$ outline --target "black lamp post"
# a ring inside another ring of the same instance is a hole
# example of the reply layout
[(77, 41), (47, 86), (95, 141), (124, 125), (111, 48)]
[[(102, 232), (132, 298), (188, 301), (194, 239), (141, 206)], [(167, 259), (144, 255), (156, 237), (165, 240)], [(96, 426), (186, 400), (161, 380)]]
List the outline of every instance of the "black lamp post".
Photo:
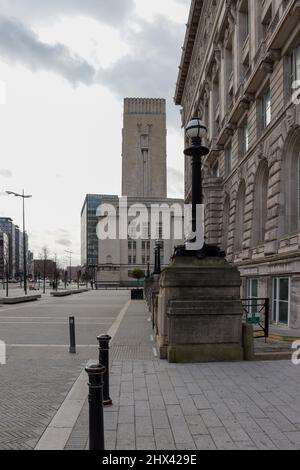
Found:
[(149, 280), (150, 276), (150, 264), (148, 261), (147, 266), (147, 276), (146, 276)]
[[(209, 148), (203, 145), (202, 141), (205, 137), (207, 133), (207, 128), (203, 122), (198, 117), (194, 117), (188, 124), (186, 128), (186, 136), (190, 142), (190, 146), (184, 150), (184, 155), (191, 157), (192, 177), (192, 228), (193, 236), (186, 241), (190, 244), (196, 242), (197, 224), (197, 206), (203, 204), (203, 193), (202, 170), (202, 158), (209, 154)], [(176, 247), (175, 252), (173, 257), (180, 256), (194, 256), (195, 254), (199, 257), (212, 256), (224, 257), (225, 253), (220, 250), (219, 247), (204, 243), (203, 249), (187, 250), (185, 245)]]
[(186, 136), (191, 140), (191, 146), (185, 149), (184, 154), (191, 157), (192, 175), (192, 232), (196, 234), (197, 222), (197, 205), (203, 204), (202, 181), (202, 157), (206, 156), (209, 152), (208, 148), (202, 145), (202, 139), (207, 135), (207, 128), (201, 120), (197, 118), (193, 118), (189, 123), (186, 129)]
[(25, 199), (31, 198), (33, 196), (29, 195), (25, 195), (24, 191), (23, 189), (22, 194), (21, 194), (10, 191), (6, 191), (6, 193), (10, 195), (14, 195), (16, 197), (21, 197), (23, 201), (23, 268), (24, 286), (24, 290), (26, 296), (27, 294), (27, 251), (26, 242), (25, 221)]
[(161, 274), (161, 270), (160, 255), (161, 246), (159, 242), (160, 241), (156, 241), (155, 246), (155, 251), (154, 249), (155, 257), (155, 263), (154, 274)]

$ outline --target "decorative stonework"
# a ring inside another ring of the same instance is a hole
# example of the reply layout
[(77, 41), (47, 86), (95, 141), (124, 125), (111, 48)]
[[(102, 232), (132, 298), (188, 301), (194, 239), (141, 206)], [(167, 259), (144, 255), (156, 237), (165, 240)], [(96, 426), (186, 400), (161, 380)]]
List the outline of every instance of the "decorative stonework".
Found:
[[(230, 206), (227, 236), (222, 231), (219, 242), (221, 245), (226, 238), (228, 259), (233, 260), (236, 229), (236, 198), (240, 183), (245, 180), (244, 250), (241, 256), (235, 258), (244, 276), (248, 276), (254, 262), (248, 245), (257, 220), (254, 220), (253, 209), (256, 203), (256, 193), (255, 180), (261, 168), (269, 179), (267, 191), (263, 192), (267, 206), (267, 214), (264, 212), (265, 226), (265, 238), (258, 248), (253, 247), (255, 262), (258, 266), (257, 272), (265, 276), (259, 280), (261, 292), (268, 297), (269, 291), (264, 287), (271, 284), (270, 276), (281, 273), (272, 273), (271, 268), (274, 257), (281, 258), (286, 262), (288, 276), (292, 262), (285, 257), (288, 250), (291, 257), (293, 246), (280, 248), (280, 239), (285, 229), (286, 208), (284, 188), (290, 188), (292, 171), (286, 173), (284, 183), (282, 183), (284, 164), (292, 155), (294, 161), (297, 157), (298, 136), (300, 131), (300, 104), (296, 104), (294, 97), (289, 96), (289, 77), (287, 71), (287, 54), (279, 49), (283, 46), (290, 53), (300, 41), (300, 32), (295, 26), (299, 9), (292, 13), (292, 6), (297, 2), (290, 0), (276, 0), (276, 10), (264, 40), (258, 43), (257, 31), (261, 26), (261, 2), (249, 2), (238, 0), (198, 1), (202, 6), (202, 10), (190, 65), (189, 75), (186, 81), (184, 108), (186, 120), (193, 108), (199, 109), (202, 118), (211, 123), (216, 122), (210, 131), (211, 151), (208, 161), (214, 163), (218, 160), (221, 179), (226, 181), (221, 191), (223, 208), (225, 197), (230, 196)], [(249, 26), (249, 47), (250, 53), (249, 68), (243, 63), (242, 50), (246, 54), (245, 39), (239, 30), (238, 11), (247, 4), (249, 8), (248, 14), (251, 19)], [(270, 84), (272, 117), (269, 126), (262, 126), (262, 110), (260, 106), (262, 87), (268, 80)], [(222, 221), (224, 217), (223, 210), (217, 210), (212, 213), (210, 209), (206, 212), (208, 225), (224, 228)], [(241, 130), (247, 115), (248, 120), (249, 148), (247, 154), (243, 150), (243, 136)], [(227, 159), (229, 147), (231, 150), (231, 173)], [(285, 36), (283, 31), (292, 30), (294, 38)], [(208, 194), (213, 198), (217, 197), (216, 191)], [(219, 85), (219, 89), (210, 86), (212, 82)], [(204, 180), (204, 194), (206, 197), (206, 185)], [(226, 147), (218, 149), (217, 144)], [(208, 174), (204, 169), (204, 179)], [(291, 304), (291, 313), (295, 310)], [(298, 313), (300, 325), (300, 307)]]
[(247, 174), (246, 167), (243, 165), (239, 167), (238, 172), (239, 184), (244, 180), (245, 182), (247, 178)]
[(300, 106), (298, 105), (293, 105), (288, 109), (286, 113), (285, 126), (287, 134), (288, 134), (292, 131), (297, 129), (300, 128)]

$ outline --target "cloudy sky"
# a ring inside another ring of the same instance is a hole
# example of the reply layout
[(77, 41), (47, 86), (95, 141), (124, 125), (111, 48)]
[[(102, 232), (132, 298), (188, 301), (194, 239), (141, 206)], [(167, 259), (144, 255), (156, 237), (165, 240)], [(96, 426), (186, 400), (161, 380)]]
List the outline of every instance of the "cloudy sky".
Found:
[(74, 251), (74, 263), (80, 262), (80, 213), (85, 193), (121, 194), (121, 146), (122, 106), (124, 97), (165, 97), (168, 102), (168, 184), (170, 197), (183, 197), (183, 160), (179, 110), (172, 102), (190, 4), (189, 0), (0, 0), (0, 216), (11, 216), (16, 224), (21, 224), (21, 200), (5, 195), (4, 190), (22, 191), (22, 187), (34, 197), (27, 202), (27, 229), (30, 236), (30, 248), (38, 255), (44, 245), (62, 261), (66, 250)]

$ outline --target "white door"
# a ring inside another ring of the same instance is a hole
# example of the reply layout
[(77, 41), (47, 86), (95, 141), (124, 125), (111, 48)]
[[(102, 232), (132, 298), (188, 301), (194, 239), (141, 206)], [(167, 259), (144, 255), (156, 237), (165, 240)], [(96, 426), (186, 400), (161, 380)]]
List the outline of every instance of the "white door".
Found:
[(290, 278), (274, 278), (273, 281), (273, 322), (286, 325), (289, 325), (290, 307)]

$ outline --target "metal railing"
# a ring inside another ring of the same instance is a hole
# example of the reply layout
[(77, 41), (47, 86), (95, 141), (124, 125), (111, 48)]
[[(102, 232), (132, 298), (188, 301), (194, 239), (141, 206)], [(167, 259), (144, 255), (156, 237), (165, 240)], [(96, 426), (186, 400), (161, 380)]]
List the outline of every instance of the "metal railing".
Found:
[(265, 338), (265, 339), (269, 337), (269, 331), (270, 309), (270, 302), (269, 298), (249, 298), (247, 299), (242, 299), (243, 307), (244, 312), (243, 319), (246, 323), (252, 324), (254, 329), (254, 337), (257, 338)]

